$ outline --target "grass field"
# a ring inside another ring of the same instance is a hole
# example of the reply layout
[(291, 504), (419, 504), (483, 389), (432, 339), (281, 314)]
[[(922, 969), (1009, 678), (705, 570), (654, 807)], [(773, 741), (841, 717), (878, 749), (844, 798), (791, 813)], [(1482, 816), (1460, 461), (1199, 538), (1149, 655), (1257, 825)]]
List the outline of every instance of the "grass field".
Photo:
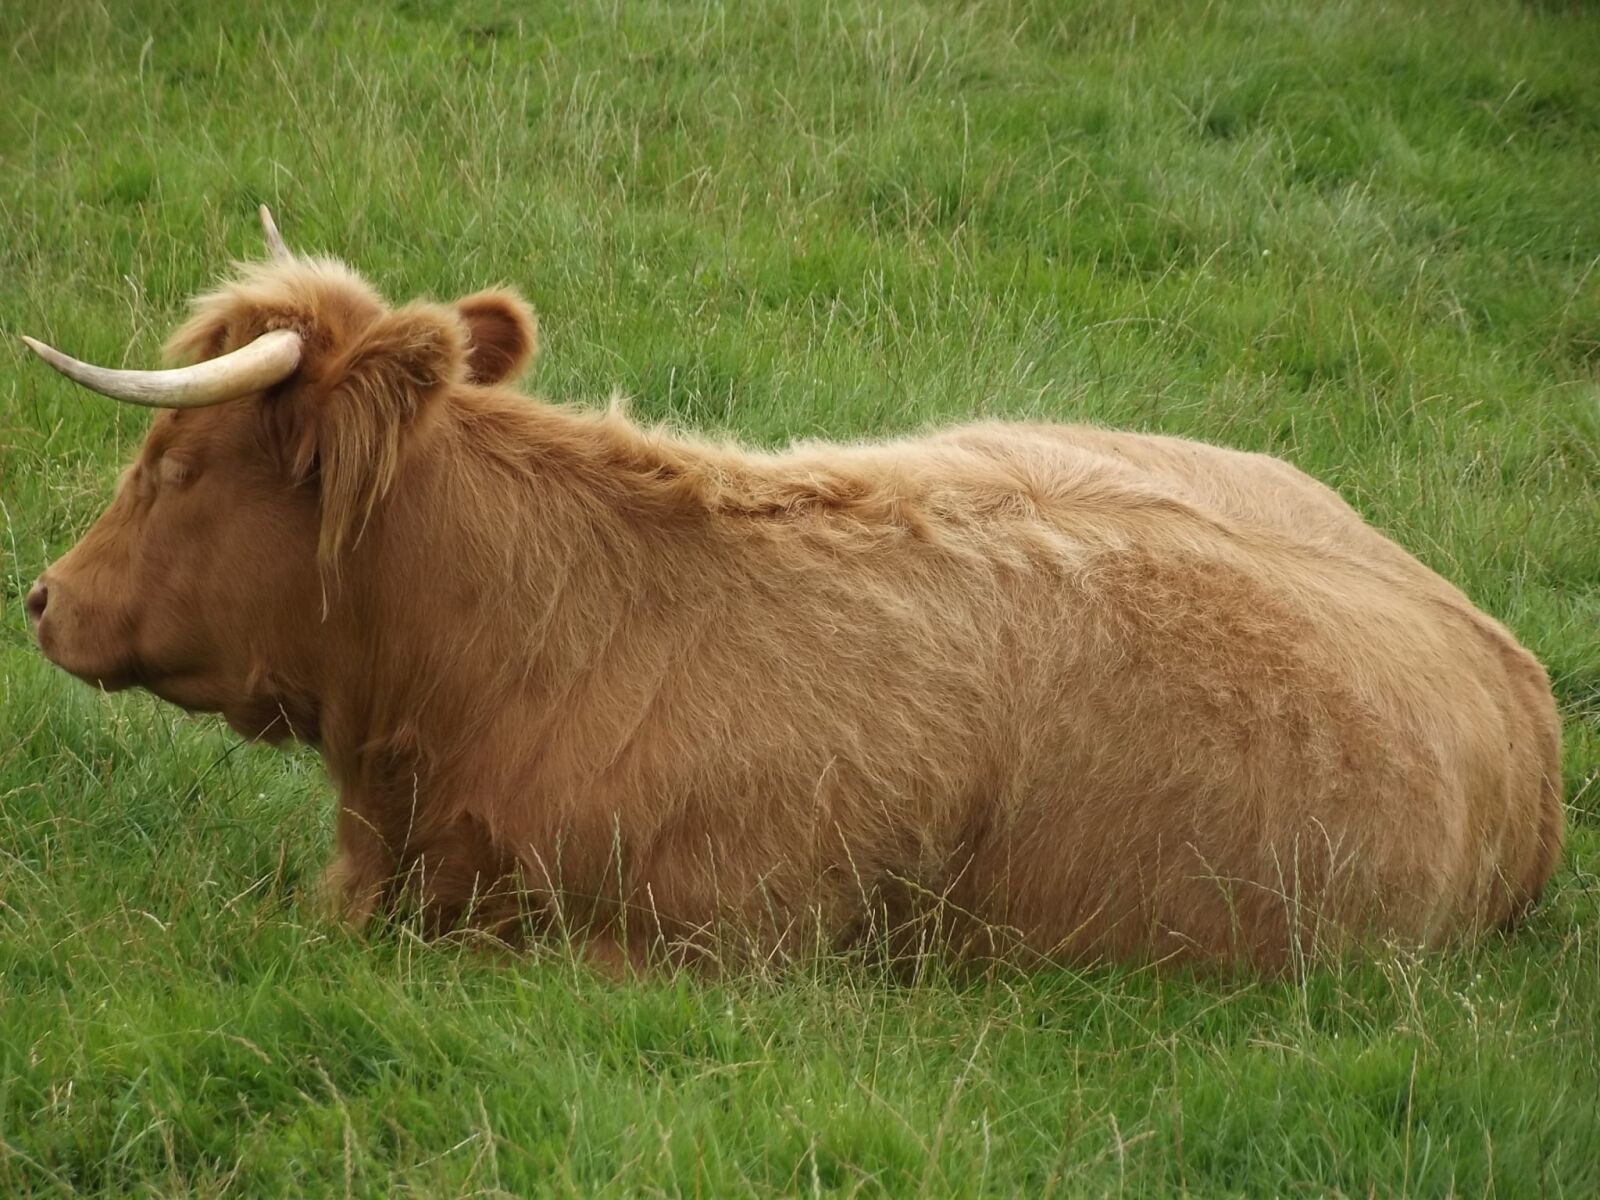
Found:
[(1553, 2), (930, 3), (788, 0), (732, 5), (393, 3), (12, 0), (0, 7), (0, 332), (29, 331), (96, 360), (149, 366), (188, 296), (259, 245), (253, 208), (266, 200), (295, 246), (347, 256), (392, 297), (453, 296), (499, 280), (521, 287), (542, 316), (545, 350), (529, 386), (585, 404), (625, 390), (640, 414), (776, 443), (798, 435), (871, 436), (976, 414), (1037, 414), (1177, 433), (1282, 454), (1320, 477), (1509, 626), (1549, 665), (1565, 719), (1570, 851), (1546, 903), (1519, 934), (1427, 958), (1394, 953), (1269, 983), (1109, 970), (898, 982), (844, 961), (725, 981), (606, 982), (554, 951), (507, 963), (399, 934), (365, 943), (313, 918), (303, 900), (330, 843), (332, 799), (314, 756), (258, 749), (143, 696), (100, 697), (51, 669), (31, 647), (19, 598), (101, 507), (146, 418), (75, 391), (4, 341), (0, 372), (0, 1194), (23, 1195), (892, 1194), (1590, 1197), (1600, 1194), (1600, 64), (1600, 14)]

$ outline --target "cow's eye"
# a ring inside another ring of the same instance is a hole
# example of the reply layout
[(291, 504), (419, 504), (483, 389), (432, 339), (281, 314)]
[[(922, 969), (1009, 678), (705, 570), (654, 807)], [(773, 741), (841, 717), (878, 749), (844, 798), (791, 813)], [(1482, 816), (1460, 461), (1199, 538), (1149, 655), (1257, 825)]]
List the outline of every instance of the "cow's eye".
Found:
[(192, 464), (183, 459), (171, 456), (163, 456), (159, 463), (159, 477), (162, 485), (172, 487), (181, 487), (191, 481), (195, 474)]

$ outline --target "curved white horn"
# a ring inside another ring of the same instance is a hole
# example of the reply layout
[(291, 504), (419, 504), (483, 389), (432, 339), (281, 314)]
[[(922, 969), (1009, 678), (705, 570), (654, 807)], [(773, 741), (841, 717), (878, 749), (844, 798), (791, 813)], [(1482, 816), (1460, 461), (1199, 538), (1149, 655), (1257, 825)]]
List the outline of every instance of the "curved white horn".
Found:
[(263, 203), (259, 208), (259, 215), (270, 258), (276, 261), (285, 261), (293, 257), (286, 245), (277, 227), (267, 206)]
[(197, 408), (226, 402), (277, 384), (293, 373), (301, 358), (301, 336), (292, 330), (275, 330), (264, 334), (241, 348), (212, 359), (177, 369), (141, 371), (104, 368), (77, 360), (25, 335), (21, 340), (57, 371), (90, 390), (121, 401), (156, 408)]

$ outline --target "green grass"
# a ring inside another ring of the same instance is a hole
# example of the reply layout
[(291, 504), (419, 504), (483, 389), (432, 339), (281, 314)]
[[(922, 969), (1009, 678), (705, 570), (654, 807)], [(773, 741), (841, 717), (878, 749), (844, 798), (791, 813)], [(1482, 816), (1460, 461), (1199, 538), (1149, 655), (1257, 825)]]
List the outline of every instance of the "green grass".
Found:
[(1517, 935), (1426, 958), (1394, 953), (1271, 983), (1108, 970), (897, 982), (845, 961), (722, 981), (605, 982), (556, 949), (510, 963), (396, 934), (363, 942), (310, 917), (302, 897), (328, 849), (332, 803), (314, 756), (269, 753), (140, 696), (97, 697), (48, 667), (30, 645), (19, 596), (99, 509), (146, 418), (74, 390), (5, 343), (0, 362), (0, 1192), (11, 1195), (990, 1193), (1002, 1195), (1593, 1196), (1600, 1193), (1600, 61), (1600, 15), (1555, 2), (926, 3), (881, 12), (859, 0), (785, 0), (734, 5), (395, 3), (13, 0), (0, 7), (0, 332), (30, 331), (99, 361), (148, 364), (190, 295), (259, 245), (253, 206), (266, 200), (296, 247), (345, 255), (394, 298), (516, 283), (541, 312), (546, 346), (531, 385), (585, 403), (623, 389), (642, 413), (773, 443), (800, 435), (872, 436), (977, 414), (1035, 414), (1171, 432), (1282, 454), (1316, 474), (1513, 629), (1549, 665), (1565, 718), (1571, 848), (1548, 901)]

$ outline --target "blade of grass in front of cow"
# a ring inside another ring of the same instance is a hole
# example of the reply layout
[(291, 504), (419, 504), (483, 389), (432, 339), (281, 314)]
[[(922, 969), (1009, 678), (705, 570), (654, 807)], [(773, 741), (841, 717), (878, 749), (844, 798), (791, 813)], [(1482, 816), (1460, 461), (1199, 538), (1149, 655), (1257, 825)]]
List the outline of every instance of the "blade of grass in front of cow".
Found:
[(330, 795), (311, 756), (269, 754), (139, 697), (98, 698), (49, 669), (30, 647), (19, 601), (31, 579), (94, 515), (147, 419), (0, 356), (0, 1189), (9, 1194), (795, 1193), (1595, 1195), (1600, 1185), (1600, 460), (1600, 209), (1593, 201), (1600, 135), (1600, 19), (1576, 3), (1059, 4), (1037, 0), (885, 10), (850, 0), (791, 0), (727, 7), (584, 4), (533, 11), (483, 0), (344, 6), (20, 0), (0, 8), (0, 331), (34, 333), (98, 363), (150, 366), (184, 299), (258, 247), (254, 206), (268, 201), (295, 247), (349, 256), (392, 296), (456, 295), (504, 279), (534, 300), (546, 336), (536, 387), (588, 403), (622, 389), (640, 414), (775, 444), (793, 436), (876, 436), (975, 414), (1031, 414), (1162, 430), (1282, 454), (1310, 470), (1503, 620), (1549, 665), (1565, 718), (1570, 853), (1547, 902), (1515, 937), (1417, 960), (1394, 952), (1270, 984), (1101, 970), (961, 981), (929, 961), (909, 986), (844, 960), (726, 982), (602, 982), (556, 947), (518, 964), (420, 943), (403, 929), (369, 943), (317, 922), (300, 900), (326, 849)]

